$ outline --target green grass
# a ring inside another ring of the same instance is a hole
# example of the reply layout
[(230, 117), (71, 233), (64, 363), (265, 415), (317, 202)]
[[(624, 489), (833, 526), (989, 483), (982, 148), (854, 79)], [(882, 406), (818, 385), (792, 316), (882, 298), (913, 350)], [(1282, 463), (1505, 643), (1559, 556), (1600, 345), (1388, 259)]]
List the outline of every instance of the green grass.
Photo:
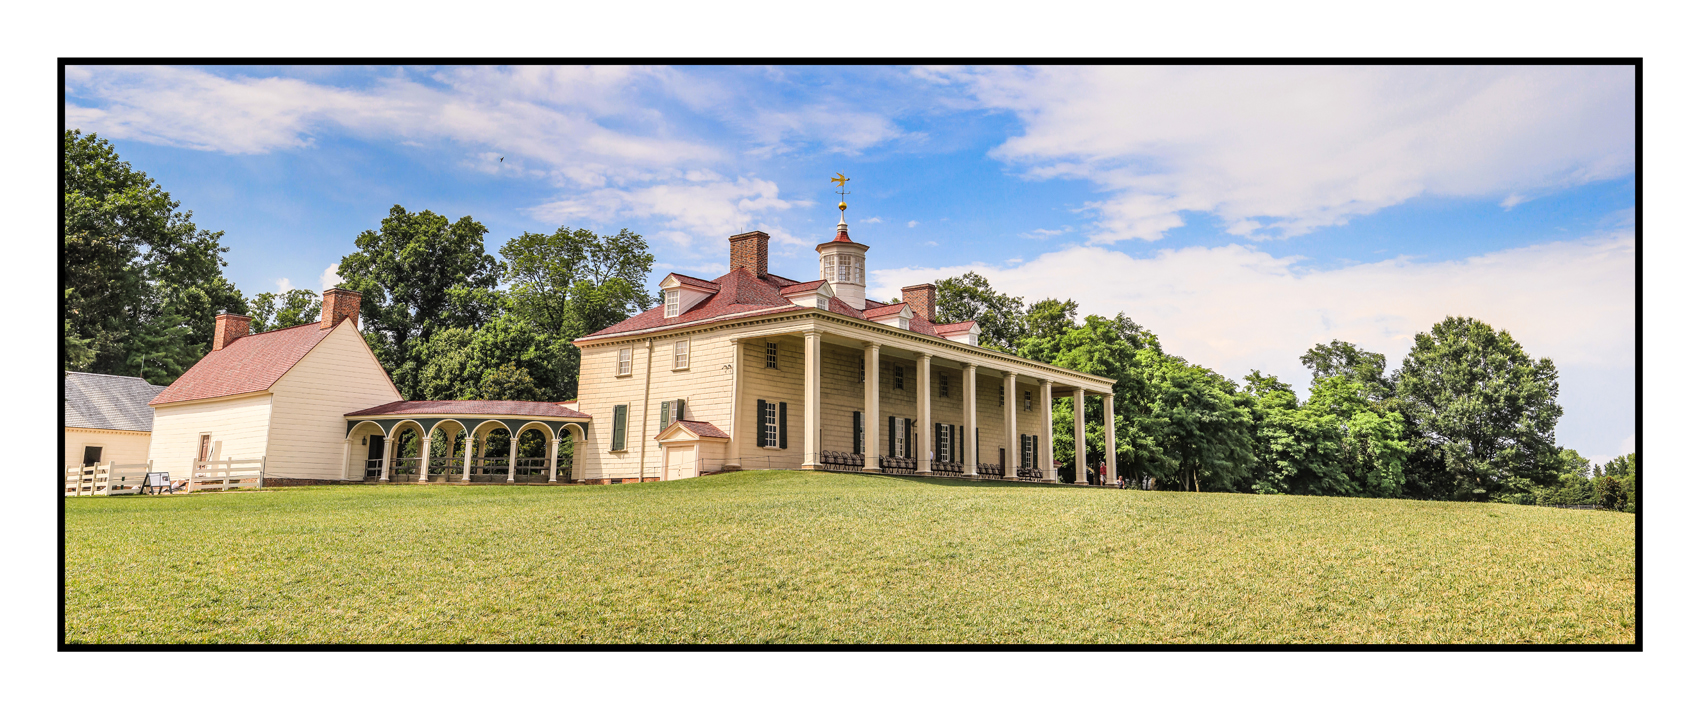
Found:
[(73, 643), (725, 643), (1016, 643), (1630, 643), (1634, 641), (1634, 516), (1491, 504), (1146, 492), (764, 471), (643, 485), (567, 487), (350, 486), (136, 498), (72, 498), (66, 504), (66, 639)]

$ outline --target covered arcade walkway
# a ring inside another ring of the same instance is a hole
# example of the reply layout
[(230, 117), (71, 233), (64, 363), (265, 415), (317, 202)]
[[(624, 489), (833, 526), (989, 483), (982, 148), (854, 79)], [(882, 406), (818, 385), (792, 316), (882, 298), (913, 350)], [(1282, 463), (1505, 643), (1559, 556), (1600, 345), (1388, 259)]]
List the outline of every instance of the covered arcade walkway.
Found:
[[(343, 479), (378, 482), (549, 483), (572, 482), (571, 457), (565, 469), (560, 469), (561, 437), (572, 436), (574, 453), (591, 437), (591, 417), (567, 406), (576, 402), (474, 401), (399, 401), (345, 414), (346, 429)], [(543, 438), (549, 456), (523, 458), (518, 455), (525, 435), (533, 432)], [(490, 435), (498, 431), (504, 432), (509, 441), (506, 451), (490, 451)], [(418, 454), (401, 458), (403, 439), (410, 436)], [(432, 441), (442, 440), (446, 455), (432, 457)], [(440, 429), (445, 438), (435, 438)]]

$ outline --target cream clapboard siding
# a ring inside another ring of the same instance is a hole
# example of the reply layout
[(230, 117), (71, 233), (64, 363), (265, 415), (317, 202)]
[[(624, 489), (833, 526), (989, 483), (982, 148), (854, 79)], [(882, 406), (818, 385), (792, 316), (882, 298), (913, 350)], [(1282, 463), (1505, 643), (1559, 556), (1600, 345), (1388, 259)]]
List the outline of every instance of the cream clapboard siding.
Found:
[(266, 454), (267, 433), (271, 414), (272, 395), (268, 392), (230, 399), (192, 401), (154, 407), (154, 429), (151, 437), (148, 458), (154, 461), (155, 469), (170, 472), (177, 476), (187, 476), (198, 453), (200, 433), (208, 433), (218, 451), (219, 459), (256, 459)]
[[(267, 476), (307, 479), (344, 479), (346, 424), (344, 414), (401, 399), (399, 393), (367, 347), (352, 321), (344, 320), (274, 384), (267, 457)], [(358, 479), (360, 471), (348, 471), (348, 479)]]
[(64, 467), (80, 465), (83, 460), (84, 449), (88, 446), (97, 446), (102, 448), (99, 464), (117, 463), (126, 464), (146, 463), (150, 452), (151, 434), (145, 431), (135, 431), (65, 427)]
[[(768, 337), (751, 337), (741, 341), (743, 351), (742, 373), (744, 377), (738, 424), (743, 429), (735, 434), (737, 465), (745, 469), (795, 469), (803, 464), (803, 339), (793, 334)], [(762, 447), (757, 435), (760, 416), (757, 406), (760, 401), (786, 404), (786, 448)], [(776, 368), (767, 368), (766, 345), (771, 342), (777, 345)]]
[[(593, 417), (590, 440), (585, 444), (585, 456), (575, 455), (573, 479), (637, 479), (641, 468), (643, 477), (659, 477), (665, 463), (662, 447), (654, 440), (660, 432), (661, 402), (682, 399), (686, 402), (682, 418), (708, 422), (730, 433), (733, 347), (729, 332), (714, 331), (586, 347), (581, 354), (579, 410)], [(629, 406), (624, 451), (609, 451), (613, 440), (614, 408), (622, 404)], [(690, 341), (689, 367), (674, 369), (674, 344), (683, 338)], [(617, 376), (618, 351), (625, 348), (633, 349), (632, 372), (629, 376)], [(710, 469), (718, 469), (720, 461), (709, 461)]]

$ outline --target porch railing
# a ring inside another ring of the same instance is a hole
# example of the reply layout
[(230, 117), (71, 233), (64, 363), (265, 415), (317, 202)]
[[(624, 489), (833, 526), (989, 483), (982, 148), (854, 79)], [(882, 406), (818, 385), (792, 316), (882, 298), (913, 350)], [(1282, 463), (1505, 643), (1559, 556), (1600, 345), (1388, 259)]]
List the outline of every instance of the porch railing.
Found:
[(66, 481), (65, 496), (97, 496), (132, 494), (139, 493), (148, 473), (152, 471), (152, 460), (145, 463), (92, 465), (66, 468)]

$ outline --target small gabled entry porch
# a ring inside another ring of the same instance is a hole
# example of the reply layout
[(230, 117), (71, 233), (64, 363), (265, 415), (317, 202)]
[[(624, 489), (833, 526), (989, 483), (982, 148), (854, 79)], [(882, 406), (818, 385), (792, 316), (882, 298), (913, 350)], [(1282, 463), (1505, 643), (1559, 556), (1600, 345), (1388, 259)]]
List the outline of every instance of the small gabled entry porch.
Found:
[(591, 417), (566, 406), (574, 402), (472, 401), (400, 401), (347, 414), (343, 479), (378, 483), (405, 482), (503, 483), (507, 484), (572, 482), (572, 455), (591, 439)]

